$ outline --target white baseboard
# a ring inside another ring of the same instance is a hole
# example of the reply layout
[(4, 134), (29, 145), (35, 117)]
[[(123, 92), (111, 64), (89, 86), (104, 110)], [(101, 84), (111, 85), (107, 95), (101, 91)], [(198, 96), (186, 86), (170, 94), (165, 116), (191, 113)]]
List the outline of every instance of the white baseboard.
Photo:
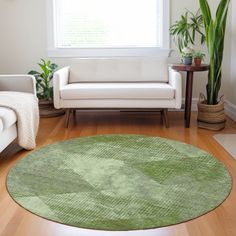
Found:
[[(236, 121), (236, 105), (233, 104), (227, 100), (225, 100), (225, 114), (233, 120)], [(199, 99), (197, 98), (193, 98), (192, 101), (192, 111), (197, 111), (197, 104)], [(184, 103), (185, 99), (183, 99), (182, 106), (183, 109), (184, 107)]]
[(225, 114), (231, 118), (232, 120), (236, 121), (236, 105), (235, 105), (230, 102), (226, 100), (225, 101)]
[[(197, 104), (199, 99), (197, 98), (193, 98), (192, 101), (192, 106), (191, 110), (193, 111), (197, 111)], [(182, 99), (182, 105), (181, 110), (184, 110), (184, 105), (185, 107), (184, 103), (185, 105), (185, 99)]]

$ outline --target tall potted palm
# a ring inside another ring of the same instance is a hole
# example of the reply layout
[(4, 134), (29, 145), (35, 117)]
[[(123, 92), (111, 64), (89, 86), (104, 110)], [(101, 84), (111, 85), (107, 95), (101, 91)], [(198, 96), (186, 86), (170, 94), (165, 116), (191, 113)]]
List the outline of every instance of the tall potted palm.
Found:
[(215, 19), (212, 18), (212, 14), (207, 0), (199, 0), (205, 28), (206, 36), (206, 42), (208, 50), (210, 61), (210, 65), (208, 77), (208, 82), (206, 87), (207, 97), (198, 102), (198, 126), (202, 128), (217, 130), (224, 128), (225, 126), (224, 103), (220, 97), (219, 99), (219, 93), (221, 85), (222, 71), (222, 63), (223, 59), (224, 45), (226, 26), (228, 11), (230, 0), (221, 0), (217, 9)]

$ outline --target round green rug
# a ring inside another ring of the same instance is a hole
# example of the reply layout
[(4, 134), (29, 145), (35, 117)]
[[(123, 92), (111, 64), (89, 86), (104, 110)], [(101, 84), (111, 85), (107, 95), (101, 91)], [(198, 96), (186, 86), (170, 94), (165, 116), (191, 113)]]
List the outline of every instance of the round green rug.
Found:
[(28, 156), (17, 163), (8, 174), (7, 183), (8, 190), (13, 199), (24, 208), (35, 214), (50, 220), (73, 226), (91, 229), (115, 231), (137, 230), (155, 228), (184, 222), (202, 215), (214, 209), (222, 203), (230, 193), (231, 187), (231, 178), (225, 167), (210, 154), (186, 144), (162, 138), (130, 135), (107, 135), (82, 138), (57, 143), (32, 152)]

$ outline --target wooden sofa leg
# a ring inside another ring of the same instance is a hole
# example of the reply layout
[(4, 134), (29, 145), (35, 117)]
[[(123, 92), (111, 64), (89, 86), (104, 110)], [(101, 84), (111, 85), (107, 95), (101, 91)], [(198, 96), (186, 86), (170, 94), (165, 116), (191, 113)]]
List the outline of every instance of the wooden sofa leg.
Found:
[(76, 123), (76, 109), (73, 109), (73, 121), (75, 125)]
[(165, 124), (166, 128), (167, 128), (171, 127), (169, 125), (168, 110), (169, 109), (164, 108), (166, 109), (163, 109), (163, 117)]
[(164, 113), (162, 108), (160, 112), (161, 113), (160, 122), (162, 126), (164, 122)]
[(70, 108), (66, 110), (65, 123), (64, 127), (65, 125), (65, 129), (66, 128), (70, 127), (69, 126), (70, 115), (72, 110)]

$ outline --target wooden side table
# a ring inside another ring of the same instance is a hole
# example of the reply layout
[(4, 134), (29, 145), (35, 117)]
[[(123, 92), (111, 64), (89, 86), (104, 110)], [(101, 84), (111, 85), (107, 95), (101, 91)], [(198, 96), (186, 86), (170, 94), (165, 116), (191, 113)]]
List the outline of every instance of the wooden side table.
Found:
[(174, 65), (170, 65), (172, 69), (181, 72), (187, 72), (186, 83), (185, 105), (185, 124), (186, 128), (189, 128), (190, 126), (191, 113), (192, 99), (193, 78), (194, 72), (199, 72), (208, 71), (209, 69), (209, 65), (203, 64), (200, 66), (191, 65), (177, 64), (172, 64)]

